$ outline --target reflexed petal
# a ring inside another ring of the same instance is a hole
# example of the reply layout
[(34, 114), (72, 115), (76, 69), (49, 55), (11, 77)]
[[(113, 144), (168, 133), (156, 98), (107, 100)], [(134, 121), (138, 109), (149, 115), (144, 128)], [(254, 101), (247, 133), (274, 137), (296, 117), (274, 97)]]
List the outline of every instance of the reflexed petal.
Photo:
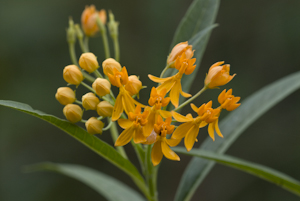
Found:
[(149, 79), (155, 82), (159, 83), (164, 82), (172, 78), (172, 77), (163, 78), (159, 78), (152, 75), (148, 74)]
[(191, 94), (184, 92), (181, 90), (180, 92), (183, 97), (187, 98), (193, 96)]
[(193, 110), (193, 111), (197, 113), (198, 109), (192, 102), (190, 105)]
[(188, 132), (186, 135), (185, 140), (184, 138), (184, 143), (187, 150), (188, 151), (190, 151), (193, 147), (194, 144), (197, 139), (196, 138), (199, 132), (199, 130), (198, 126), (194, 125)]
[(118, 123), (121, 128), (125, 129), (131, 126), (132, 126), (133, 122), (128, 119), (118, 119)]
[(215, 140), (214, 133), (214, 127), (212, 123), (210, 123), (208, 127), (208, 131), (209, 135), (213, 140), (214, 141)]
[(157, 88), (158, 93), (159, 93), (165, 88), (168, 93), (174, 85), (175, 83), (176, 82), (172, 79), (170, 79), (164, 82), (159, 86)]
[(144, 134), (147, 138), (150, 135), (154, 128), (154, 125), (156, 121), (156, 112), (152, 110), (151, 111), (148, 117), (148, 123), (143, 127), (144, 129)]
[(218, 118), (214, 123), (214, 128), (216, 132), (218, 135), (219, 136), (223, 138), (223, 136), (219, 128), (218, 123)]
[(189, 117), (191, 116), (184, 116), (176, 112), (172, 111), (172, 114), (175, 120), (177, 120), (179, 122), (187, 122), (192, 120), (194, 119)]
[(177, 126), (177, 128), (174, 132), (172, 136), (173, 139), (181, 139), (186, 136), (186, 135), (189, 131), (193, 125), (193, 123), (192, 122), (188, 122), (186, 123), (181, 124), (178, 128)]
[(151, 157), (153, 165), (154, 166), (158, 165), (162, 159), (163, 155), (161, 147), (161, 141), (157, 141), (152, 148), (151, 155)]
[(123, 112), (123, 108), (122, 97), (124, 95), (120, 94), (119, 94), (116, 99), (115, 104), (113, 110), (112, 117), (112, 121), (116, 121), (118, 118), (119, 120), (119, 118)]
[(218, 102), (221, 104), (225, 101), (226, 91), (226, 89), (225, 89), (219, 94), (218, 98)]
[(158, 110), (159, 114), (164, 118), (167, 118), (172, 116), (172, 113), (170, 111), (162, 110)]
[(177, 108), (179, 104), (179, 98), (181, 89), (181, 85), (180, 81), (177, 81), (173, 87), (170, 92), (170, 96), (172, 104), (176, 107), (174, 108)]
[(242, 104), (234, 104), (230, 105), (230, 106), (226, 108), (226, 110), (231, 111), (235, 110), (235, 109), (241, 105)]
[(143, 129), (141, 127), (137, 127), (135, 130), (135, 132), (133, 136), (134, 143), (138, 144), (139, 143), (146, 142), (147, 140), (143, 133)]
[(122, 95), (122, 101), (124, 109), (127, 115), (128, 114), (130, 113), (128, 112), (133, 112), (133, 114), (135, 110), (135, 106), (134, 104), (130, 99), (126, 93), (123, 97)]
[(162, 151), (164, 156), (169, 159), (171, 160), (175, 160), (180, 161), (180, 159), (178, 155), (173, 151), (170, 148), (165, 141), (162, 141), (161, 144)]
[(181, 141), (183, 139), (175, 139), (171, 137), (170, 139), (166, 139), (166, 142), (168, 145), (173, 147), (178, 145)]
[(130, 127), (126, 129), (122, 132), (118, 138), (115, 143), (115, 146), (123, 146), (130, 142), (131, 138), (132, 139), (134, 133), (134, 129), (135, 130), (133, 126), (131, 127)]
[(205, 127), (208, 123), (204, 121), (201, 121), (200, 126), (199, 124), (199, 128)]

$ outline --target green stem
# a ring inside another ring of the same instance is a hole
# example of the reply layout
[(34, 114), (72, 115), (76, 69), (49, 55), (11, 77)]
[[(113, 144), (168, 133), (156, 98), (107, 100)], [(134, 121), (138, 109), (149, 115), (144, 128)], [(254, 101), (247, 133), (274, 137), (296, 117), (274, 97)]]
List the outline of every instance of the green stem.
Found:
[(75, 103), (82, 105), (82, 102), (78, 100), (75, 100)]
[(86, 53), (87, 51), (83, 41), (83, 38), (82, 37), (78, 37), (79, 42), (80, 46), (81, 49), (83, 53)]
[(111, 128), (109, 127), (111, 127), (113, 123), (111, 119), (112, 118), (108, 118), (109, 124), (104, 128), (101, 130), (105, 131), (109, 129)]
[(119, 42), (119, 41), (117, 36), (116, 35), (113, 39), (114, 44), (115, 56), (115, 60), (119, 62), (120, 58)]
[[(111, 135), (113, 140), (113, 142), (115, 142), (119, 136), (118, 130), (115, 122), (112, 122), (112, 124), (110, 128)], [(116, 147), (117, 151), (126, 159), (128, 159), (125, 151), (123, 147), (124, 146), (120, 146)]]
[(87, 36), (85, 36), (84, 40), (84, 44), (86, 52), (89, 52), (89, 37)]
[(87, 84), (83, 82), (81, 82), (82, 85), (94, 93), (96, 93), (94, 89)]
[(146, 162), (146, 175), (145, 173), (147, 183), (148, 185), (149, 193), (151, 197), (150, 201), (158, 201), (157, 188), (157, 171), (158, 167), (154, 167), (151, 161), (151, 155), (152, 145), (148, 145), (146, 153), (145, 164)]
[(110, 52), (108, 40), (107, 36), (107, 32), (106, 28), (99, 17), (98, 15), (97, 18), (97, 24), (99, 28), (100, 32), (102, 36), (104, 48), (106, 58), (110, 58)]
[(167, 65), (162, 72), (160, 76), (160, 78), (163, 78), (163, 76), (165, 73), (170, 67), (174, 62), (169, 63), (171, 64), (167, 64)]
[(103, 78), (102, 74), (97, 70), (99, 69), (97, 69), (93, 72), (97, 77), (102, 78)]
[(181, 109), (182, 108), (195, 99), (207, 89), (207, 86), (204, 86), (199, 92), (190, 98), (180, 105), (175, 109), (172, 111), (177, 111)]

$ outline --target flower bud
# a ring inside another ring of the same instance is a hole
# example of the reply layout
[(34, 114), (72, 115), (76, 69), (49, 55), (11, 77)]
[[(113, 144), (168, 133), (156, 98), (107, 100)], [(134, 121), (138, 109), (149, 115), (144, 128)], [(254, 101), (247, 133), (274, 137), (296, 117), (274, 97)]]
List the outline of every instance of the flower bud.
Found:
[(130, 94), (132, 96), (139, 93), (139, 92), (142, 88), (142, 83), (137, 76), (133, 75), (132, 75), (128, 77), (128, 82), (125, 86), (125, 88)]
[(86, 7), (82, 14), (81, 18), (81, 22), (83, 30), (87, 36), (94, 36), (99, 30), (99, 29), (96, 22), (97, 20), (97, 14), (104, 25), (106, 22), (106, 12), (103, 8), (102, 10), (98, 12), (93, 4), (90, 6), (86, 6)]
[(109, 81), (103, 78), (97, 78), (92, 85), (92, 87), (95, 91), (97, 95), (101, 96), (105, 96), (105, 95), (110, 93), (111, 85)]
[(63, 71), (63, 77), (66, 82), (70, 84), (79, 85), (83, 79), (83, 77), (82, 73), (76, 65), (69, 65), (65, 67)]
[(73, 103), (76, 99), (74, 91), (71, 88), (67, 87), (60, 87), (59, 89), (58, 87), (56, 94), (55, 93), (55, 98), (63, 105), (65, 105)]
[(74, 23), (71, 17), (69, 20), (69, 26), (67, 30), (67, 39), (68, 43), (73, 44), (76, 42), (76, 31), (74, 27)]
[(101, 101), (97, 106), (97, 112), (99, 116), (107, 117), (111, 117), (112, 116), (113, 108), (113, 107), (109, 102), (105, 101)]
[(113, 13), (110, 10), (109, 12), (109, 17), (110, 21), (108, 23), (108, 27), (110, 34), (110, 35), (113, 39), (117, 38), (118, 34), (118, 28), (119, 22), (117, 22), (115, 21)]
[(97, 108), (97, 106), (100, 101), (96, 96), (94, 93), (90, 92), (82, 96), (82, 106), (87, 110), (96, 110)]
[(223, 62), (218, 62), (212, 65), (209, 70), (204, 82), (206, 86), (207, 87), (211, 89), (220, 86), (227, 84), (228, 82), (232, 80), (235, 75), (235, 74), (231, 76), (229, 74), (230, 69), (230, 65), (228, 64), (221, 66), (224, 62), (222, 61)]
[(83, 112), (80, 106), (73, 104), (69, 104), (65, 106), (63, 110), (64, 115), (67, 119), (68, 120), (73, 123), (75, 123), (81, 120), (82, 118)]
[[(192, 45), (188, 45), (188, 44), (187, 40), (186, 42), (181, 42), (174, 46), (171, 52), (168, 57), (167, 62), (167, 64), (169, 64), (176, 61), (176, 59), (182, 55), (184, 52), (186, 56), (186, 59), (191, 59), (193, 57), (194, 53), (194, 51), (192, 49)], [(174, 68), (175, 66), (173, 63), (170, 67)]]
[(105, 60), (102, 64), (104, 74), (108, 76), (108, 72), (109, 74), (113, 74), (113, 69), (115, 68), (119, 71), (121, 71), (122, 68), (119, 62), (118, 63), (115, 59), (111, 58), (109, 58)]
[(96, 57), (93, 53), (87, 52), (89, 53), (83, 53), (80, 58), (79, 61), (79, 63), (80, 67), (90, 73), (94, 72), (97, 68), (98, 70), (99, 65)]
[(86, 128), (88, 133), (93, 134), (102, 134), (102, 130), (104, 126), (104, 123), (96, 118), (95, 117), (91, 117), (85, 124)]

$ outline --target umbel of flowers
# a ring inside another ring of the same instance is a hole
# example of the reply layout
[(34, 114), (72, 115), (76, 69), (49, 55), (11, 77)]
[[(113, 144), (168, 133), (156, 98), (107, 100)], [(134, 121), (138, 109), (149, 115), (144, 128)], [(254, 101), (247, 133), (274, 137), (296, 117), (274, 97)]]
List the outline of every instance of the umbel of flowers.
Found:
[[(218, 125), (219, 118), (223, 109), (231, 111), (238, 107), (240, 98), (232, 95), (232, 89), (222, 91), (218, 97), (219, 106), (214, 109), (212, 101), (205, 103), (191, 102), (207, 89), (213, 89), (226, 84), (232, 80), (235, 75), (230, 75), (230, 65), (223, 62), (217, 62), (210, 67), (204, 81), (204, 85), (195, 96), (182, 91), (182, 77), (191, 75), (196, 68), (193, 47), (186, 42), (181, 42), (174, 47), (168, 57), (167, 64), (160, 77), (148, 75), (151, 80), (158, 83), (158, 87), (152, 87), (149, 97), (148, 104), (143, 104), (136, 100), (143, 86), (137, 75), (128, 75), (131, 69), (121, 65), (118, 61), (119, 53), (116, 47), (115, 52), (115, 59), (110, 57), (109, 47), (105, 45), (107, 43), (105, 23), (107, 18), (105, 10), (97, 11), (93, 5), (85, 9), (82, 15), (82, 27), (85, 37), (85, 41), (80, 27), (71, 20), (67, 34), (70, 50), (73, 46), (77, 36), (83, 52), (77, 62), (75, 53), (71, 51), (73, 64), (66, 66), (63, 71), (63, 77), (68, 86), (58, 88), (55, 97), (64, 106), (63, 113), (71, 123), (84, 122), (88, 134), (100, 134), (111, 127), (112, 123), (116, 121), (123, 130), (115, 141), (115, 147), (124, 146), (130, 142), (145, 145), (152, 145), (151, 159), (154, 166), (158, 165), (164, 156), (171, 160), (180, 161), (179, 157), (170, 147), (177, 146), (184, 138), (184, 144), (188, 152), (192, 149), (197, 139), (200, 129), (207, 126), (208, 133), (212, 140), (215, 140), (215, 132), (219, 137), (223, 137)], [(97, 58), (93, 53), (88, 51), (88, 37), (96, 36), (99, 32), (102, 36), (106, 54), (106, 58), (100, 67)], [(111, 12), (108, 24), (110, 35), (117, 46), (118, 23), (114, 21), (114, 17)], [(80, 84), (89, 90), (78, 101), (76, 91)], [(189, 104), (196, 115), (189, 114), (184, 115), (177, 112)], [(174, 67), (178, 73), (169, 77), (163, 77), (165, 71)], [(95, 111), (94, 115), (85, 120), (81, 118), (87, 110)], [(118, 93), (115, 97), (110, 87), (118, 87)], [(176, 108), (171, 111), (165, 109), (170, 103)], [(185, 102), (179, 103), (180, 96), (188, 98)], [(90, 80), (91, 86), (85, 82)], [(104, 122), (105, 118), (107, 123), (105, 128)], [(174, 123), (179, 125), (175, 128)]]

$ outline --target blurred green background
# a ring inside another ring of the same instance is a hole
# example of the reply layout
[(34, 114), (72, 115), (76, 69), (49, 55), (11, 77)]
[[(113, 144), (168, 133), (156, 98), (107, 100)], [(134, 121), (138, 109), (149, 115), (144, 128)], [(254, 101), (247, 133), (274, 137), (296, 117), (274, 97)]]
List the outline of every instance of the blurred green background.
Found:
[[(148, 88), (141, 92), (141, 102), (146, 103), (149, 92), (154, 83), (147, 78), (147, 74), (159, 75), (165, 64), (174, 32), (192, 0), (119, 1), (115, 0), (107, 1), (63, 1), (14, 0), (8, 1), (0, 0), (0, 36), (1, 40), (0, 51), (0, 99), (17, 101), (29, 104), (34, 108), (63, 118), (61, 105), (54, 98), (57, 88), (66, 85), (62, 77), (63, 67), (70, 64), (68, 48), (65, 38), (65, 30), (68, 25), (68, 17), (72, 16), (75, 22), (79, 23), (81, 14), (86, 4), (95, 4), (97, 8), (112, 9), (120, 26), (121, 64), (126, 66), (130, 74), (137, 74)], [(250, 1), (231, 0), (233, 1), (222, 1), (216, 22), (220, 25), (213, 31), (196, 80), (190, 93), (195, 94), (203, 85), (203, 80), (210, 65), (221, 60), (231, 64), (231, 73), (238, 74), (225, 88), (233, 88), (233, 93), (244, 99), (260, 88), (276, 80), (299, 70), (300, 56), (300, 17), (299, 13), (300, 1), (296, 0)], [(67, 177), (49, 172), (41, 172), (26, 174), (22, 172), (22, 167), (31, 164), (46, 161), (84, 165), (106, 173), (133, 187), (133, 183), (128, 176), (58, 129), (38, 119), (13, 110), (0, 107), (0, 201), (57, 201), (106, 200), (83, 184)], [(229, 150), (227, 154), (272, 167), (300, 180), (300, 95), (298, 90), (266, 113), (244, 132)], [(213, 201), (288, 200), (300, 200), (296, 196), (274, 185), (252, 176), (217, 164), (196, 192), (193, 200)], [(179, 180), (190, 157), (181, 156), (181, 162), (163, 160), (158, 177), (159, 200), (169, 201), (173, 199)], [(90, 39), (90, 48), (98, 57), (99, 62), (103, 61), (104, 55), (101, 38)], [(199, 105), (211, 99), (215, 101), (221, 90), (212, 90), (203, 94), (195, 103)], [(137, 164), (137, 160), (130, 145), (126, 145), (131, 161)], [(202, 129), (196, 147), (207, 137), (206, 129)], [(101, 138), (112, 144), (109, 133), (104, 133)]]

